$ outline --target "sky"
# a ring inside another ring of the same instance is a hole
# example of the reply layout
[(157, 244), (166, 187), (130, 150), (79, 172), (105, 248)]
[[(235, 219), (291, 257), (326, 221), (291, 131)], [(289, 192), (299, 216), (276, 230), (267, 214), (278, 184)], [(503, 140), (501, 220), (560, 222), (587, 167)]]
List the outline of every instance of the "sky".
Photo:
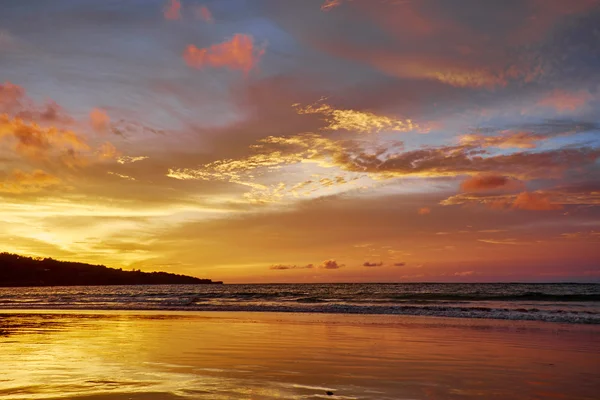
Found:
[(0, 1), (0, 251), (147, 271), (159, 270), (240, 283), (277, 282), (381, 282), (600, 281), (600, 0), (92, 0)]

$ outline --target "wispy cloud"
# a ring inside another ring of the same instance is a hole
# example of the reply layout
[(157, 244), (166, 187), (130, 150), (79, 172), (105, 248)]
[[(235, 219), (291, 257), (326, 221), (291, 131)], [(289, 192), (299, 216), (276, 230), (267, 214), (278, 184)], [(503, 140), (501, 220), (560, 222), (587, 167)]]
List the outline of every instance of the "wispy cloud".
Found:
[(572, 112), (582, 108), (588, 104), (594, 97), (586, 90), (575, 91), (575, 92), (560, 90), (556, 90), (543, 97), (537, 104), (538, 106), (550, 108), (560, 113), (570, 111)]
[(120, 156), (122, 157), (118, 157), (117, 162), (121, 164), (135, 163), (136, 162), (145, 160), (149, 158), (148, 156)]
[(407, 132), (419, 129), (418, 125), (409, 119), (402, 120), (385, 116), (376, 115), (370, 112), (359, 111), (347, 109), (335, 109), (330, 105), (323, 103), (314, 105), (302, 106), (299, 104), (294, 104), (293, 106), (299, 114), (315, 114), (322, 115), (328, 124), (324, 129), (333, 131), (344, 130), (360, 133), (377, 133), (383, 131)]
[(107, 173), (110, 175), (112, 175), (125, 180), (135, 181), (136, 179), (130, 176), (114, 172), (110, 171)]
[(325, 0), (325, 1), (321, 6), (321, 10), (326, 11), (330, 11), (330, 10), (339, 6), (342, 4), (342, 0)]
[(313, 269), (315, 265), (311, 264), (305, 265), (304, 266), (292, 265), (281, 264), (277, 264), (269, 267), (269, 269), (274, 270), (284, 270), (305, 269)]
[(524, 243), (520, 242), (516, 239), (512, 238), (507, 238), (509, 239), (478, 239), (478, 241), (485, 243), (499, 245), (523, 245), (527, 243)]

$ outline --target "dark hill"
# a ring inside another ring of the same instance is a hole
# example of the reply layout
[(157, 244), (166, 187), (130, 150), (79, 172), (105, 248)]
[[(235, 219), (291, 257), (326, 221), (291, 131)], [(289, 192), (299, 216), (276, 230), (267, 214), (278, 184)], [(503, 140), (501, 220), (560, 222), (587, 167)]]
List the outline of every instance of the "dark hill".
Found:
[(93, 265), (82, 263), (58, 261), (51, 258), (33, 258), (7, 253), (0, 253), (0, 287), (31, 286), (62, 286), (107, 285), (140, 285), (163, 284), (221, 284), (222, 282), (163, 272), (156, 272), (148, 273), (137, 270), (127, 271), (111, 268), (101, 265)]

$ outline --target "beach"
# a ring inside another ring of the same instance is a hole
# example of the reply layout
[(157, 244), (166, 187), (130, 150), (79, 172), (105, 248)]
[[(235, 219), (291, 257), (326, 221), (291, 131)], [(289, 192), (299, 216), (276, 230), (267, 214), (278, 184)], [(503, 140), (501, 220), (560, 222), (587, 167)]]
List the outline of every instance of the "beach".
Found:
[(562, 324), (532, 321), (513, 321), (383, 315), (302, 314), (290, 313), (166, 311), (1, 310), (0, 315), (0, 398), (5, 399), (316, 399), (465, 399), (474, 398), (497, 399), (595, 399), (600, 389), (600, 327), (593, 325)]

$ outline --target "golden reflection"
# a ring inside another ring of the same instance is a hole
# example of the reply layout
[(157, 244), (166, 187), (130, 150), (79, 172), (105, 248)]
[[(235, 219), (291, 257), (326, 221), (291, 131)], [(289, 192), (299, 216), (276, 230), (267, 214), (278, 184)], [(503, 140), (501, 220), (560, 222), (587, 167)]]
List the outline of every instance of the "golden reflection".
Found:
[(594, 393), (593, 376), (598, 366), (597, 358), (600, 331), (595, 327), (558, 328), (545, 324), (410, 318), (400, 317), (336, 315), (296, 315), (239, 313), (184, 313), (98, 312), (81, 315), (71, 311), (47, 314), (4, 314), (0, 316), (0, 363), (3, 373), (0, 383), (0, 395), (12, 399), (73, 398), (99, 396), (106, 398), (138, 398), (285, 399), (315, 398), (329, 390), (346, 399), (438, 398), (478, 396), (488, 398), (538, 398), (542, 393), (592, 399)]

